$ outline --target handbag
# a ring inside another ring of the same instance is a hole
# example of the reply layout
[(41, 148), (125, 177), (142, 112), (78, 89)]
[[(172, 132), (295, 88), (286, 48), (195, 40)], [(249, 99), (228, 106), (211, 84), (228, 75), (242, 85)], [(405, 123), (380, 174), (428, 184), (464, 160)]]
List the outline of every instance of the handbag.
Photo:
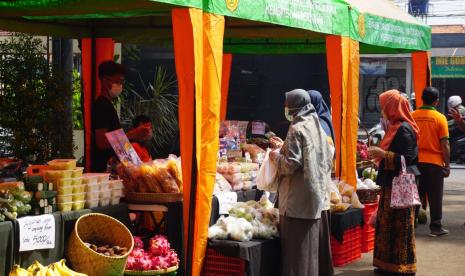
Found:
[(402, 209), (417, 206), (421, 204), (417, 187), (415, 179), (415, 175), (407, 172), (405, 160), (404, 156), (401, 156), (401, 163), (402, 167), (400, 171), (398, 176), (394, 177), (392, 184), (390, 207), (394, 209)]
[(278, 174), (277, 165), (273, 163), (269, 156), (271, 149), (267, 149), (263, 162), (260, 168), (256, 178), (257, 188), (261, 190), (276, 193), (278, 189)]

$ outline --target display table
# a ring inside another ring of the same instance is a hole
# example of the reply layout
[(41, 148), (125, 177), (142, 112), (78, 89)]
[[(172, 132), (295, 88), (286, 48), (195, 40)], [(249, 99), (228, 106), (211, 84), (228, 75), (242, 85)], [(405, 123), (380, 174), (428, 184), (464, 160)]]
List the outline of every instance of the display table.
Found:
[(346, 231), (355, 227), (359, 226), (363, 226), (364, 221), (363, 216), (363, 209), (352, 208), (345, 211), (346, 212), (341, 212), (331, 213), (331, 234), (335, 239), (341, 243), (343, 242), (343, 236)]
[(9, 221), (0, 222), (0, 275), (8, 275), (10, 269), (14, 263), (14, 232), (13, 223)]
[(246, 271), (248, 276), (257, 276), (259, 275), (264, 276), (275, 275), (279, 274), (280, 268), (280, 239), (273, 239), (271, 240), (254, 240), (246, 242), (240, 242), (225, 240), (210, 240), (208, 243), (208, 248), (215, 250), (226, 256), (239, 258), (244, 260), (248, 263)]
[(65, 258), (64, 254), (68, 238), (73, 230), (77, 219), (81, 216), (93, 212), (107, 214), (119, 220), (124, 224), (129, 227), (130, 223), (127, 204), (123, 203), (116, 205), (91, 209), (85, 209), (77, 211), (63, 212), (56, 212), (52, 214), (55, 220), (55, 248), (49, 249), (19, 252), (19, 225), (17, 221), (8, 221), (0, 223), (0, 275), (8, 275), (13, 265), (18, 264), (24, 268), (29, 266), (36, 260), (45, 265), (58, 261), (63, 258)]

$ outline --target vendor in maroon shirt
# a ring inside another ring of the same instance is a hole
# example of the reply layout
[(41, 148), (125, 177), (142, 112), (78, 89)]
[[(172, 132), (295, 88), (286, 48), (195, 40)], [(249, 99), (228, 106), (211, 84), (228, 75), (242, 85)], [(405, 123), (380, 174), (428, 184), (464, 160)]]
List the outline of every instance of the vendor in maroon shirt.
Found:
[[(105, 135), (107, 133), (121, 128), (119, 118), (116, 110), (111, 101), (116, 98), (122, 93), (124, 80), (126, 71), (123, 66), (112, 61), (105, 61), (99, 65), (98, 71), (98, 75), (101, 82), (101, 91), (100, 95), (93, 104), (92, 113), (92, 131), (93, 135), (92, 152), (92, 162), (91, 164), (92, 172), (105, 172), (107, 169), (107, 162), (115, 154)], [(144, 141), (151, 133), (151, 129), (146, 128), (141, 126), (126, 133), (128, 139), (132, 142)]]

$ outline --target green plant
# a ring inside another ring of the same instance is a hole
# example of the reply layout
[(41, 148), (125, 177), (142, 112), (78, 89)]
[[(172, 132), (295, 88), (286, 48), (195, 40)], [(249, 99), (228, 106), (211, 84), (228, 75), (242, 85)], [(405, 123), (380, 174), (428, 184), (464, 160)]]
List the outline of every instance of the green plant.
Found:
[(136, 116), (142, 114), (146, 115), (151, 118), (153, 127), (153, 138), (151, 142), (152, 151), (155, 151), (173, 142), (173, 138), (176, 134), (178, 129), (177, 109), (178, 103), (177, 95), (173, 93), (173, 89), (176, 85), (176, 81), (173, 75), (169, 75), (165, 67), (161, 66), (156, 68), (154, 77), (152, 81), (148, 83), (144, 82), (139, 72), (137, 72), (138, 78), (143, 89), (138, 93), (134, 88), (135, 85), (131, 83), (126, 84), (124, 96), (121, 102), (122, 117), (126, 122), (131, 121)]
[(81, 104), (81, 80), (79, 72), (77, 70), (73, 70), (73, 93), (72, 97), (73, 101), (73, 123), (74, 129), (83, 129), (83, 120)]
[(0, 43), (0, 127), (8, 134), (0, 137), (2, 143), (12, 155), (27, 162), (42, 162), (59, 157), (73, 157), (72, 126), (64, 115), (68, 109), (67, 103), (71, 100), (71, 95), (59, 73), (54, 72), (45, 57), (45, 47), (41, 40), (28, 35), (20, 34), (15, 34)]

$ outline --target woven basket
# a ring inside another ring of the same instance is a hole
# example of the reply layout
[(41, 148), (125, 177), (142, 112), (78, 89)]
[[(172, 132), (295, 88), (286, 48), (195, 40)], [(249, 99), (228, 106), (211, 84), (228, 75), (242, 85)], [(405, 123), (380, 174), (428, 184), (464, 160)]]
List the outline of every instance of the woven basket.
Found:
[(380, 189), (379, 188), (377, 189), (371, 189), (357, 190), (356, 192), (359, 199), (361, 203), (373, 203), (378, 201), (378, 194), (380, 193)]
[(145, 275), (149, 276), (160, 275), (166, 275), (164, 276), (171, 275), (175, 275), (177, 274), (178, 266), (174, 266), (169, 268), (161, 270), (148, 270), (144, 271), (130, 270), (125, 270), (124, 275), (133, 275), (137, 276), (140, 275), (144, 276)]
[(181, 202), (183, 199), (183, 194), (181, 193), (144, 193), (132, 192), (128, 192), (126, 195), (126, 201), (129, 203), (140, 203), (145, 204), (143, 203), (153, 204), (162, 203)]
[[(76, 223), (73, 231), (69, 239), (66, 252), (67, 258), (70, 262), (74, 270), (86, 274), (90, 276), (123, 275), (127, 259), (129, 254), (132, 250), (134, 245), (133, 238), (129, 230), (121, 223), (117, 220), (109, 216), (95, 213), (91, 213), (80, 217)], [(86, 246), (83, 242), (97, 240), (101, 242), (128, 248), (128, 253), (122, 256), (111, 257), (97, 253)]]

